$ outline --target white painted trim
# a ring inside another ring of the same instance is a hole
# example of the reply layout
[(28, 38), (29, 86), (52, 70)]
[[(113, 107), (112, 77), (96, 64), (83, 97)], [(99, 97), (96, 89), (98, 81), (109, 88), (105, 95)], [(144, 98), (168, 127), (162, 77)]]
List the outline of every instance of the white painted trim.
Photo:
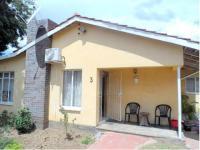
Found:
[(187, 78), (190, 77), (199, 73), (199, 71), (198, 71), (194, 73), (193, 73), (182, 78), (180, 79), (183, 80)]
[(121, 26), (116, 24), (110, 23), (106, 23), (101, 21), (97, 21), (89, 19), (85, 19), (85, 18), (78, 17), (77, 20), (78, 21), (80, 22), (89, 24), (114, 30), (127, 33), (144, 37), (149, 38), (166, 42), (179, 45), (182, 46), (184, 46), (192, 48), (199, 50), (200, 49), (200, 45), (196, 43), (190, 42), (186, 40), (182, 39), (178, 39), (173, 37), (165, 36), (167, 35), (162, 35), (158, 33), (154, 33), (146, 31), (135, 29), (134, 29), (130, 27)]
[(65, 110), (74, 111), (81, 111), (81, 107), (67, 106), (63, 106), (61, 107)]
[(0, 102), (0, 105), (4, 105), (11, 106), (13, 105), (13, 102)]
[(127, 33), (144, 37), (157, 40), (174, 44), (187, 47), (192, 48), (199, 50), (200, 49), (200, 45), (197, 43), (192, 42), (187, 40), (182, 39), (178, 39), (174, 37), (170, 37), (166, 35), (162, 35), (158, 33), (153, 33), (149, 31), (139, 30), (141, 29), (136, 29), (119, 25), (112, 23), (95, 20), (88, 18), (81, 17), (77, 16), (75, 16), (73, 17), (64, 23), (60, 25), (54, 29), (48, 32), (44, 35), (34, 41), (33, 41), (17, 51), (18, 52), (5, 56), (0, 56), (0, 60), (1, 60), (17, 56), (18, 55), (42, 40), (54, 34), (68, 26), (75, 22), (87, 23), (88, 24), (97, 26), (113, 30)]
[(178, 136), (181, 140), (182, 138), (182, 109), (181, 94), (181, 68), (179, 65), (177, 68), (177, 92), (178, 106)]

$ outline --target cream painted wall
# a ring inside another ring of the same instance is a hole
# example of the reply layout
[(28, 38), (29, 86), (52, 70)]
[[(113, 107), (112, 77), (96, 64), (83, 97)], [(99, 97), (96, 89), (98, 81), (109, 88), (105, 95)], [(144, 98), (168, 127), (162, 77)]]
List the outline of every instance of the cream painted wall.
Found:
[(15, 112), (21, 107), (23, 100), (24, 91), (24, 87), (25, 69), (25, 53), (21, 54), (20, 55), (13, 58), (8, 59), (0, 61), (0, 72), (9, 71), (14, 71), (14, 90), (13, 101), (13, 105), (1, 105), (0, 103), (0, 112), (4, 111), (2, 110), (7, 110), (11, 112)]
[[(183, 64), (183, 56), (182, 47), (173, 45), (162, 42), (147, 39), (114, 31), (104, 29), (92, 26), (85, 25), (87, 32), (84, 34), (78, 34), (78, 25), (74, 24), (68, 28), (54, 35), (52, 42), (52, 47), (61, 48), (62, 50), (62, 54), (65, 58), (66, 66), (62, 66), (58, 64), (53, 64), (51, 70), (50, 97), (49, 113), (49, 117), (50, 121), (59, 121), (62, 117), (59, 111), (60, 105), (61, 107), (62, 95), (63, 71), (66, 69), (82, 69), (82, 90), (81, 111), (71, 112), (69, 116), (69, 121), (75, 120), (74, 122), (78, 124), (96, 126), (99, 120), (98, 84), (99, 79), (98, 76), (98, 69), (103, 68), (117, 68), (140, 67), (150, 67), (154, 66), (158, 67), (165, 66), (175, 66)], [(143, 104), (147, 100), (139, 97)], [(151, 72), (151, 78), (156, 75)], [(93, 81), (91, 84), (90, 77), (92, 77)], [(172, 80), (175, 84), (177, 81)], [(159, 96), (155, 101), (160, 98)], [(147, 84), (148, 88), (149, 86), (148, 82)], [(173, 89), (176, 87), (170, 87)], [(175, 93), (172, 93), (173, 97)], [(128, 95), (126, 99), (129, 99)], [(146, 89), (149, 93), (148, 89)]]
[[(151, 123), (154, 123), (155, 107), (160, 104), (167, 104), (171, 106), (172, 108), (172, 118), (177, 119), (178, 108), (177, 101), (177, 95), (176, 74), (176, 70), (173, 69), (168, 67), (169, 68), (139, 68), (138, 71), (139, 76), (139, 80), (138, 84), (134, 84), (133, 79), (133, 69), (108, 70), (109, 74), (119, 74), (118, 79), (116, 79), (114, 84), (118, 83), (116, 82), (121, 82), (120, 87), (121, 85), (121, 117), (123, 121), (124, 119), (125, 109), (126, 105), (130, 102), (136, 102), (140, 104), (141, 108), (140, 107), (140, 112), (149, 112), (150, 114), (149, 118)], [(120, 110), (120, 106), (119, 104), (116, 108), (113, 104), (113, 100), (114, 101), (110, 95), (108, 95), (108, 103), (107, 107), (108, 117), (113, 114), (118, 113), (116, 110), (118, 111)], [(108, 94), (109, 93), (115, 93), (111, 90), (109, 90)], [(109, 82), (109, 86), (113, 83), (111, 79), (111, 83)], [(166, 120), (161, 121), (165, 124)], [(134, 119), (133, 117), (133, 121), (137, 121)], [(108, 89), (113, 89), (111, 88), (107, 87), (109, 88)]]

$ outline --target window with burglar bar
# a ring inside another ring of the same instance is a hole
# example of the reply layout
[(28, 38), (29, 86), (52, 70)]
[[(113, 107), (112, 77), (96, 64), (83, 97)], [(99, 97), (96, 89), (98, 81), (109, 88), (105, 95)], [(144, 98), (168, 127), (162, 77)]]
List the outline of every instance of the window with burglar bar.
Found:
[(199, 92), (199, 77), (189, 77), (191, 78), (187, 78), (186, 81), (186, 92), (197, 93)]
[(13, 102), (13, 98), (14, 84), (14, 72), (0, 72), (0, 104), (7, 103), (11, 103)]
[(72, 107), (79, 107), (81, 106), (81, 102), (82, 86), (82, 71), (80, 70), (66, 70), (68, 71), (64, 71), (64, 77), (63, 98), (63, 106)]

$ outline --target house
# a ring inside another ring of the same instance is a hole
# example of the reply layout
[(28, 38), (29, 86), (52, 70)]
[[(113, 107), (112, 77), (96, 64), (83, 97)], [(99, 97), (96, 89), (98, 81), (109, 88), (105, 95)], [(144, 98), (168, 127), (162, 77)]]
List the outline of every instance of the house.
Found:
[[(149, 119), (152, 124), (154, 120), (155, 107), (160, 104), (169, 104), (172, 108), (172, 118), (178, 119), (179, 127), (178, 134), (181, 139), (181, 68), (184, 64), (183, 53), (183, 47), (187, 47), (198, 50), (199, 46), (198, 42), (187, 39), (137, 28), (127, 26), (96, 19), (75, 15), (58, 25), (50, 20), (41, 20), (43, 21), (32, 20), (28, 27), (28, 44), (21, 49), (7, 56), (0, 56), (0, 93), (0, 111), (6, 109), (10, 111), (17, 111), (18, 107), (25, 106), (29, 108), (38, 127), (44, 128), (55, 125), (64, 116), (58, 111), (62, 108), (69, 112), (69, 121), (77, 124), (89, 126), (97, 126), (99, 122), (107, 118), (119, 121), (124, 121), (124, 111), (127, 103), (133, 101), (140, 104), (141, 110), (150, 114)], [(62, 58), (64, 63), (45, 63), (45, 48), (57, 48), (61, 50)]]

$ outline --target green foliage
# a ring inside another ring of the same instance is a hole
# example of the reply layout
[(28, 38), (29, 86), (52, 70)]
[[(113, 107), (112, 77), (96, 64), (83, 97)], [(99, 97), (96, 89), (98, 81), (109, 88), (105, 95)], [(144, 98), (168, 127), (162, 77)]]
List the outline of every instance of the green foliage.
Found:
[(12, 139), (8, 138), (0, 138), (0, 149), (18, 150), (22, 149), (22, 145), (20, 144), (16, 141)]
[(13, 127), (14, 125), (15, 115), (12, 113), (8, 113), (7, 109), (6, 111), (5, 109), (0, 115), (0, 127), (3, 127), (8, 126)]
[(18, 131), (20, 133), (25, 133), (30, 132), (32, 131), (34, 126), (32, 122), (31, 112), (30, 112), (28, 108), (23, 108), (19, 110), (15, 118), (15, 127)]
[(22, 145), (17, 142), (18, 141), (13, 140), (8, 144), (6, 145), (4, 149), (7, 150), (21, 150), (22, 149)]
[(188, 115), (189, 119), (192, 120), (196, 118), (195, 113), (195, 108), (194, 104), (189, 103), (189, 97), (186, 95), (182, 95), (182, 111), (183, 113)]
[(89, 136), (86, 136), (86, 137), (82, 139), (81, 143), (87, 145), (93, 143), (93, 139)]
[(18, 49), (18, 41), (16, 41), (20, 38), (23, 39), (23, 37), (26, 33), (26, 21), (31, 15), (34, 9), (35, 9), (34, 4), (34, 0), (0, 0), (0, 51), (7, 49), (8, 44), (10, 44), (14, 47), (17, 47)]

